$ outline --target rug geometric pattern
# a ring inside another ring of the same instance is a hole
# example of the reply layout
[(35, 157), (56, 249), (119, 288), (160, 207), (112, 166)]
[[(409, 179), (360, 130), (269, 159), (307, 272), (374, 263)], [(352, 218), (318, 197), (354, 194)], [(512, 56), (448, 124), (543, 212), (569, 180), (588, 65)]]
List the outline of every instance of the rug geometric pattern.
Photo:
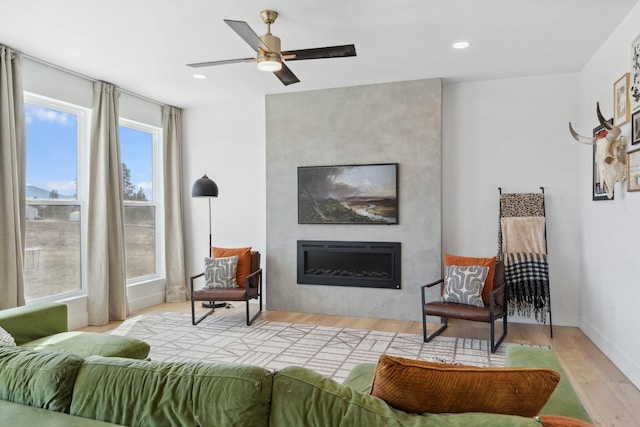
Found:
[(306, 367), (341, 382), (349, 373), (354, 366), (360, 363), (376, 363), (381, 353), (421, 360), (427, 360), (435, 357), (451, 359), (461, 363), (482, 366), (504, 366), (506, 342), (502, 344), (495, 354), (489, 353), (488, 342), (484, 340), (449, 337), (437, 337), (425, 344), (421, 335), (401, 333), (255, 320), (251, 326), (247, 326), (243, 316), (209, 316), (196, 326), (192, 326), (190, 315), (175, 313), (165, 313), (139, 316), (128, 319), (110, 333), (135, 337), (147, 342), (151, 345), (150, 359), (158, 361), (200, 361), (251, 364), (274, 370), (293, 365)]

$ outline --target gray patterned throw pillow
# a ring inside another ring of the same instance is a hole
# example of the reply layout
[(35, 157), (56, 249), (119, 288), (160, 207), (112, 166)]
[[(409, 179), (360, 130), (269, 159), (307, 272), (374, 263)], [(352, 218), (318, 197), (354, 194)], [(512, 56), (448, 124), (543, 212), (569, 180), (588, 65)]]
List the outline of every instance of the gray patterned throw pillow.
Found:
[(204, 272), (205, 282), (205, 287), (210, 289), (215, 288), (234, 288), (239, 287), (236, 279), (238, 256), (230, 256), (232, 257), (214, 258), (205, 257), (205, 268)]
[(485, 307), (482, 298), (482, 292), (489, 267), (475, 266), (459, 266), (454, 265), (445, 267), (445, 292), (442, 297), (442, 301), (469, 305), (480, 307)]

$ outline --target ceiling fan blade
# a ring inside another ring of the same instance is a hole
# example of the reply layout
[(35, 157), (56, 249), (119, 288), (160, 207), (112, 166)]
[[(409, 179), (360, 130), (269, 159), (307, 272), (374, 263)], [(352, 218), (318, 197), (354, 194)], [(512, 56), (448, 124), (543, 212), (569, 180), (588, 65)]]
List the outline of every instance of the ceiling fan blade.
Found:
[(275, 74), (285, 86), (296, 83), (300, 81), (290, 69), (283, 62), (281, 70), (272, 73)]
[(356, 56), (355, 46), (352, 44), (349, 45), (304, 49), (288, 51), (283, 51), (282, 56), (295, 55), (294, 57), (285, 59), (288, 61), (312, 59), (344, 57)]
[(260, 38), (251, 28), (246, 22), (242, 21), (229, 20), (225, 19), (224, 22), (228, 24), (237, 34), (257, 52), (259, 52), (261, 49), (267, 52), (270, 51)]
[(196, 68), (203, 67), (228, 64), (243, 62), (255, 62), (257, 58), (240, 58), (238, 59), (221, 60), (215, 61), (211, 61), (198, 63), (186, 64), (188, 66)]

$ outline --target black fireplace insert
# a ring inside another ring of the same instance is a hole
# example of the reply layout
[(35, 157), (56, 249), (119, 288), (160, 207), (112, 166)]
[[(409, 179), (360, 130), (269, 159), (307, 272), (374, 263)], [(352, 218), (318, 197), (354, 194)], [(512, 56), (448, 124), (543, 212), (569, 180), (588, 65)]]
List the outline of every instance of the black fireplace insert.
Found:
[(401, 289), (400, 275), (400, 242), (319, 241), (298, 240), (297, 245), (297, 284), (306, 284)]

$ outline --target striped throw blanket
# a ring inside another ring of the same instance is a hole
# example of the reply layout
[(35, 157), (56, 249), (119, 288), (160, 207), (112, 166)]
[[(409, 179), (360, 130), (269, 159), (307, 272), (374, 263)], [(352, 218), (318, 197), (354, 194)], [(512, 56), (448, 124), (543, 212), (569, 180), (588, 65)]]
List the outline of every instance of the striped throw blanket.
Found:
[(549, 272), (546, 254), (537, 253), (504, 253), (505, 269), (505, 279), (507, 291), (508, 309), (510, 315), (516, 314), (530, 317), (533, 312), (538, 322), (546, 323), (546, 315), (549, 309)]

